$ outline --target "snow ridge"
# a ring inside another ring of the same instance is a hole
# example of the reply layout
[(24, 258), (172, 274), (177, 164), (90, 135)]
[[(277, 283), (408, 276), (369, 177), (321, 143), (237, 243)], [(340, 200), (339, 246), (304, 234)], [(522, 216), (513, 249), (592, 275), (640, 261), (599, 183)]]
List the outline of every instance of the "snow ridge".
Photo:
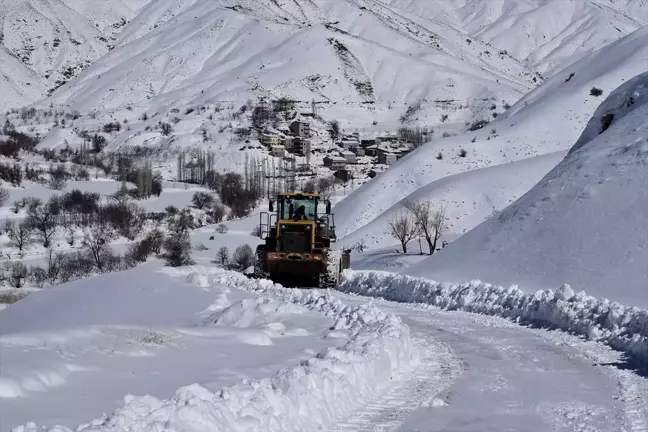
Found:
[[(173, 430), (192, 431), (218, 430), (237, 431), (307, 431), (316, 430), (346, 417), (353, 411), (379, 395), (399, 371), (415, 363), (417, 357), (410, 337), (409, 328), (399, 319), (378, 309), (372, 304), (355, 307), (349, 307), (333, 296), (315, 291), (304, 292), (284, 288), (267, 280), (250, 280), (238, 273), (205, 267), (191, 267), (182, 269), (166, 269), (162, 270), (180, 276), (186, 275), (188, 281), (201, 286), (220, 284), (259, 293), (266, 297), (289, 302), (334, 318), (335, 324), (332, 329), (349, 331), (349, 340), (343, 347), (324, 350), (311, 359), (295, 367), (279, 371), (274, 377), (257, 381), (244, 381), (214, 394), (198, 384), (181, 387), (170, 399), (162, 400), (149, 396), (126, 396), (124, 405), (111, 415), (77, 427), (75, 431), (98, 432)], [(15, 428), (14, 432), (30, 432), (36, 430), (36, 425), (31, 423)], [(72, 432), (71, 428), (56, 426), (45, 430), (52, 432)]]
[(391, 301), (429, 304), (447, 310), (458, 310), (513, 319), (520, 323), (559, 329), (585, 336), (590, 340), (606, 343), (613, 348), (624, 352), (641, 363), (648, 362), (648, 310), (625, 306), (607, 299), (598, 299), (587, 295), (584, 291), (576, 293), (567, 284), (555, 291), (548, 289), (526, 294), (516, 286), (505, 288), (476, 280), (461, 284), (446, 284), (412, 276), (375, 271), (359, 271), (345, 270), (339, 289), (345, 292), (383, 298)]

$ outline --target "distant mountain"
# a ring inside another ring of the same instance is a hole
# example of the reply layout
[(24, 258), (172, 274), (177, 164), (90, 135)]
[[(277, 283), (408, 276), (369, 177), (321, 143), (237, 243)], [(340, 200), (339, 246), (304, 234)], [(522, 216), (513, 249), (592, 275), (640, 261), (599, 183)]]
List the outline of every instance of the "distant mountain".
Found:
[(147, 0), (104, 0), (98, 1), (76, 0), (0, 0), (0, 109), (13, 108), (34, 102), (43, 98), (52, 90), (66, 82), (107, 52), (115, 43), (117, 34)]

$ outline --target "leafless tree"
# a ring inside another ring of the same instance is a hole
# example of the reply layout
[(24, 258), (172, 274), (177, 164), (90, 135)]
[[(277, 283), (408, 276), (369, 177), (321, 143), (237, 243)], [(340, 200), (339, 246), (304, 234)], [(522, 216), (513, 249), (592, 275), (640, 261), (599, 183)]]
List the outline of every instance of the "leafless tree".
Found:
[(84, 236), (82, 241), (82, 245), (89, 259), (100, 272), (106, 271), (107, 267), (112, 259), (113, 253), (110, 247), (110, 242), (114, 237), (114, 231), (106, 224), (98, 224), (89, 229), (84, 229)]
[(50, 246), (47, 251), (46, 260), (47, 267), (46, 272), (47, 276), (47, 280), (51, 285), (55, 285), (58, 279), (61, 272), (62, 264), (64, 259), (64, 255), (60, 252), (55, 252)]
[(28, 275), (28, 267), (20, 261), (11, 263), (9, 266), (10, 274), (9, 280), (10, 278), (11, 285), (15, 288), (21, 288), (24, 284), (24, 282)]
[(407, 253), (407, 244), (418, 235), (418, 228), (413, 217), (409, 214), (400, 211), (388, 221), (389, 234), (400, 242), (402, 247), (403, 253)]
[(8, 190), (2, 187), (0, 187), (0, 207), (2, 207), (7, 203), (9, 198), (9, 194)]
[(25, 247), (28, 243), (32, 233), (32, 228), (28, 222), (23, 221), (20, 223), (14, 224), (8, 232), (8, 236), (11, 242), (14, 246), (18, 248), (20, 259), (24, 258), (24, 251)]
[(425, 238), (428, 244), (430, 256), (435, 253), (437, 244), (445, 229), (445, 222), (447, 211), (445, 203), (435, 207), (431, 201), (425, 201), (420, 203), (410, 202), (405, 205), (412, 215), (421, 235)]
[(43, 246), (47, 248), (50, 244), (50, 239), (56, 231), (56, 224), (54, 212), (49, 204), (35, 203), (34, 205), (30, 205), (27, 215), (27, 223), (29, 223), (32, 228), (39, 232), (43, 242)]

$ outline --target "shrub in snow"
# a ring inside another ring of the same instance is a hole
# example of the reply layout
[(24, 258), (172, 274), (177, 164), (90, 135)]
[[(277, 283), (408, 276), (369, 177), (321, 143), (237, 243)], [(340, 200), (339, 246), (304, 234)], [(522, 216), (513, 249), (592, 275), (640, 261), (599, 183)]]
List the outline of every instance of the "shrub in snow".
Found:
[(16, 288), (20, 288), (23, 286), (26, 279), (28, 275), (28, 269), (25, 264), (19, 261), (15, 262), (7, 263), (7, 268), (9, 275), (9, 281), (12, 287)]
[(222, 222), (226, 214), (226, 208), (222, 205), (218, 203), (214, 203), (209, 214), (209, 215), (212, 219), (213, 223), (218, 223)]
[(224, 267), (228, 265), (230, 260), (229, 255), (229, 251), (227, 247), (223, 246), (218, 250), (215, 261), (218, 265), (219, 264)]
[(0, 304), (11, 304), (16, 302), (26, 297), (29, 293), (21, 290), (21, 291), (8, 290), (6, 291), (0, 291)]
[(597, 97), (602, 95), (603, 94), (603, 90), (599, 88), (593, 87), (592, 87), (590, 91), (590, 95), (595, 96)]
[(596, 299), (583, 292), (576, 293), (566, 284), (556, 292), (549, 290), (526, 293), (515, 287), (506, 288), (476, 281), (462, 284), (446, 284), (410, 276), (377, 271), (363, 272), (345, 270), (342, 282), (339, 287), (341, 291), (382, 298), (392, 301), (429, 304), (448, 310), (460, 310), (515, 319), (517, 322), (551, 328), (557, 328), (588, 337), (589, 339), (606, 343), (614, 348), (625, 352), (644, 362), (648, 362), (648, 310), (624, 306), (606, 299)]
[(232, 257), (232, 264), (238, 269), (242, 271), (254, 265), (255, 257), (254, 253), (252, 249), (249, 245), (245, 244), (237, 247)]
[(215, 231), (220, 234), (225, 234), (228, 232), (228, 228), (227, 225), (221, 223), (216, 227)]

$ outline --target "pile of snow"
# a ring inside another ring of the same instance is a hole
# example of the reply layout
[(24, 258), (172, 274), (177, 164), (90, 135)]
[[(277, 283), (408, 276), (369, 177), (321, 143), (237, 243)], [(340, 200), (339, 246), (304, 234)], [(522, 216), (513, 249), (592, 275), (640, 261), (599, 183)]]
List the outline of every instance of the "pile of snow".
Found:
[(585, 336), (591, 340), (607, 343), (614, 348), (623, 351), (640, 362), (648, 362), (648, 310), (625, 306), (605, 299), (597, 299), (581, 291), (577, 293), (567, 284), (554, 291), (550, 289), (527, 294), (515, 286), (508, 288), (493, 285), (476, 280), (468, 283), (457, 284), (441, 283), (421, 278), (378, 271), (361, 272), (345, 270), (344, 279), (339, 288), (342, 291), (400, 302), (429, 304), (447, 310), (459, 310), (514, 319), (518, 322), (563, 330)]
[[(451, 192), (445, 192), (446, 182), (440, 179), (477, 169), (509, 163), (557, 152), (567, 151), (578, 138), (603, 98), (589, 94), (593, 87), (600, 88), (605, 96), (628, 80), (645, 71), (648, 54), (648, 28), (643, 28), (564, 69), (521, 99), (502, 115), (482, 129), (457, 136), (437, 139), (404, 157), (386, 171), (356, 190), (335, 207), (338, 234), (340, 238), (353, 235), (354, 240), (369, 231), (375, 233), (376, 241), (374, 247), (396, 242), (385, 234), (384, 219), (401, 207), (402, 201), (431, 199), (448, 203), (451, 213), (449, 234), (454, 236), (472, 228), (491, 215), (493, 209), (500, 210), (537, 182), (552, 168), (550, 159), (529, 161), (522, 165), (511, 164), (495, 171), (493, 179), (484, 171), (485, 187), (463, 187), (464, 180), (456, 177), (451, 181), (461, 187), (455, 196)], [(528, 171), (518, 187), (508, 186), (508, 174), (516, 175)], [(487, 197), (492, 196), (491, 190), (501, 192), (489, 207)], [(465, 185), (472, 184), (477, 177), (465, 178)], [(460, 157), (460, 148), (466, 151), (465, 157)]]
[[(336, 320), (333, 329), (348, 331), (349, 339), (341, 348), (328, 348), (298, 366), (282, 370), (271, 378), (245, 381), (213, 393), (196, 384), (180, 388), (172, 398), (163, 400), (150, 396), (127, 396), (123, 407), (118, 409), (111, 415), (77, 427), (75, 431), (119, 431), (162, 430), (295, 431), (308, 431), (323, 428), (341, 419), (379, 394), (403, 370), (411, 366), (416, 359), (408, 328), (394, 315), (384, 313), (371, 304), (355, 307), (347, 306), (333, 296), (313, 291), (304, 292), (282, 288), (266, 280), (252, 281), (237, 273), (212, 268), (194, 267), (183, 269), (164, 269), (175, 274), (186, 273), (188, 281), (200, 286), (208, 284), (227, 285), (243, 289), (281, 301), (288, 301), (312, 311), (320, 312)], [(37, 426), (31, 422), (18, 428), (18, 432), (36, 431)], [(58, 426), (46, 430), (53, 431), (72, 431), (68, 427)]]
[[(0, 340), (2, 363), (0, 374), (0, 428), (2, 432), (29, 421), (48, 427), (59, 424), (75, 425), (119, 408), (126, 394), (150, 395), (159, 398), (168, 398), (180, 387), (196, 382), (213, 392), (242, 381), (266, 378), (278, 371), (302, 363), (326, 347), (338, 347), (347, 342), (347, 331), (330, 331), (336, 321), (319, 313), (277, 300), (260, 298), (254, 293), (210, 283), (205, 277), (186, 282), (186, 274), (179, 278), (155, 271), (161, 264), (152, 262), (124, 272), (109, 273), (33, 292), (26, 298), (0, 311)], [(237, 313), (242, 317), (237, 321), (230, 319)], [(21, 292), (27, 288), (12, 291)]]
[(648, 122), (648, 73), (642, 73), (618, 88), (598, 108), (580, 137), (563, 161), (526, 194), (496, 217), (489, 219), (438, 254), (412, 268), (409, 274), (453, 282), (475, 278), (503, 285), (518, 284), (528, 289), (542, 289), (567, 283), (600, 298), (609, 298), (627, 305), (648, 308), (648, 188)]

